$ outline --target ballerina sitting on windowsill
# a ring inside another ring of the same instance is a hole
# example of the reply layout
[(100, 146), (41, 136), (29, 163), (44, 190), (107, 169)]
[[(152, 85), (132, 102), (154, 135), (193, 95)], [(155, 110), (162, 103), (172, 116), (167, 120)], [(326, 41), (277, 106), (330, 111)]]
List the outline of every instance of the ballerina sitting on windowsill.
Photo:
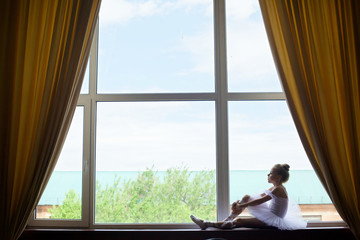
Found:
[[(231, 209), (231, 213), (227, 218), (222, 221), (216, 222), (206, 221), (198, 218), (192, 215), (190, 216), (193, 222), (199, 226), (203, 230), (209, 227), (213, 227), (223, 229), (228, 229), (244, 227), (253, 228), (267, 228), (272, 227), (284, 230), (292, 230), (306, 228), (307, 223), (303, 219), (298, 205), (289, 203), (288, 195), (286, 189), (283, 185), (289, 178), (289, 170), (290, 166), (287, 164), (276, 164), (271, 170), (268, 176), (268, 182), (273, 184), (273, 187), (258, 196), (252, 196), (246, 195), (240, 200), (233, 203)], [(242, 218), (240, 215), (246, 207), (251, 214), (255, 217), (249, 218)]]

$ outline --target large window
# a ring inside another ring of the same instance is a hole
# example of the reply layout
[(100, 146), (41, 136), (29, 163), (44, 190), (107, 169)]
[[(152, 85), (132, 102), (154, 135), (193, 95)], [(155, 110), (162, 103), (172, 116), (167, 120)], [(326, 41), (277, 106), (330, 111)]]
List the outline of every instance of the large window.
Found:
[(77, 109), (59, 162), (30, 223), (36, 226), (74, 226), (96, 228), (135, 228), (194, 227), (188, 215), (193, 214), (210, 220), (222, 219), (227, 216), (231, 203), (246, 194), (256, 193), (270, 187), (265, 179), (269, 170), (275, 163), (289, 163), (291, 178), (286, 184), (290, 198), (300, 205), (304, 217), (311, 223), (341, 220), (308, 161), (290, 115), (271, 55), (258, 3), (252, 0), (154, 1), (127, 1), (103, 0), (96, 33), (93, 41), (90, 59)]

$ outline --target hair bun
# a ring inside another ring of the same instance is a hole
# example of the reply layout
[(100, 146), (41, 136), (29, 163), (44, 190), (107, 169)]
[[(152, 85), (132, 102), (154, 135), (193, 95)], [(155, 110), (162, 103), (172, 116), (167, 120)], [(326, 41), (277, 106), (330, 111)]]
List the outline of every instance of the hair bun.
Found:
[(288, 164), (282, 164), (281, 166), (287, 171), (289, 171), (290, 167)]

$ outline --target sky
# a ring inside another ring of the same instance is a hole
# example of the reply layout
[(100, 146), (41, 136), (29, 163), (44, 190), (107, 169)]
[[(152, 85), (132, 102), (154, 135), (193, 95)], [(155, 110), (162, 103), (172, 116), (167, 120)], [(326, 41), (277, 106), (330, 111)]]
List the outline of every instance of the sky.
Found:
[[(100, 22), (98, 80), (98, 93), (197, 92), (214, 92), (214, 66), (213, 15), (212, 0), (146, 1), (103, 0), (100, 13)], [(159, 171), (178, 166), (185, 166), (192, 170), (215, 169), (216, 148), (215, 135), (215, 106), (213, 101), (199, 102), (97, 103), (96, 167), (98, 171), (137, 171), (153, 167)], [(229, 102), (229, 158), (231, 170), (261, 170), (268, 169), (276, 163), (289, 163), (292, 169), (311, 169), (297, 134), (285, 101), (274, 101), (270, 102)], [(228, 87), (231, 92), (244, 91), (281, 91), (281, 86), (276, 73), (257, 0), (227, 1), (227, 13)], [(83, 112), (82, 107), (78, 107), (63, 150), (55, 170), (62, 171), (80, 171), (82, 167), (82, 124)], [(82, 93), (86, 92), (86, 81)]]

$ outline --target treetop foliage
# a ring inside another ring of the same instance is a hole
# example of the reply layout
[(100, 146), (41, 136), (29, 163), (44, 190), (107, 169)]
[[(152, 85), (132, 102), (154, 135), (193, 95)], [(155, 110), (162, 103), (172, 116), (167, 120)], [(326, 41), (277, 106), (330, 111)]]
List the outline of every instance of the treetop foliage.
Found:
[[(137, 178), (124, 181), (117, 175), (112, 184), (104, 187), (97, 181), (96, 188), (95, 219), (96, 223), (185, 223), (190, 222), (190, 214), (197, 215), (209, 220), (216, 220), (216, 199), (215, 170), (194, 172), (190, 171), (185, 167), (176, 167), (167, 170), (162, 178), (158, 176), (157, 171), (152, 167), (143, 172), (139, 172)], [(51, 219), (81, 219), (81, 206), (80, 195), (71, 189), (66, 195), (62, 205), (56, 206), (49, 210), (51, 214)]]

